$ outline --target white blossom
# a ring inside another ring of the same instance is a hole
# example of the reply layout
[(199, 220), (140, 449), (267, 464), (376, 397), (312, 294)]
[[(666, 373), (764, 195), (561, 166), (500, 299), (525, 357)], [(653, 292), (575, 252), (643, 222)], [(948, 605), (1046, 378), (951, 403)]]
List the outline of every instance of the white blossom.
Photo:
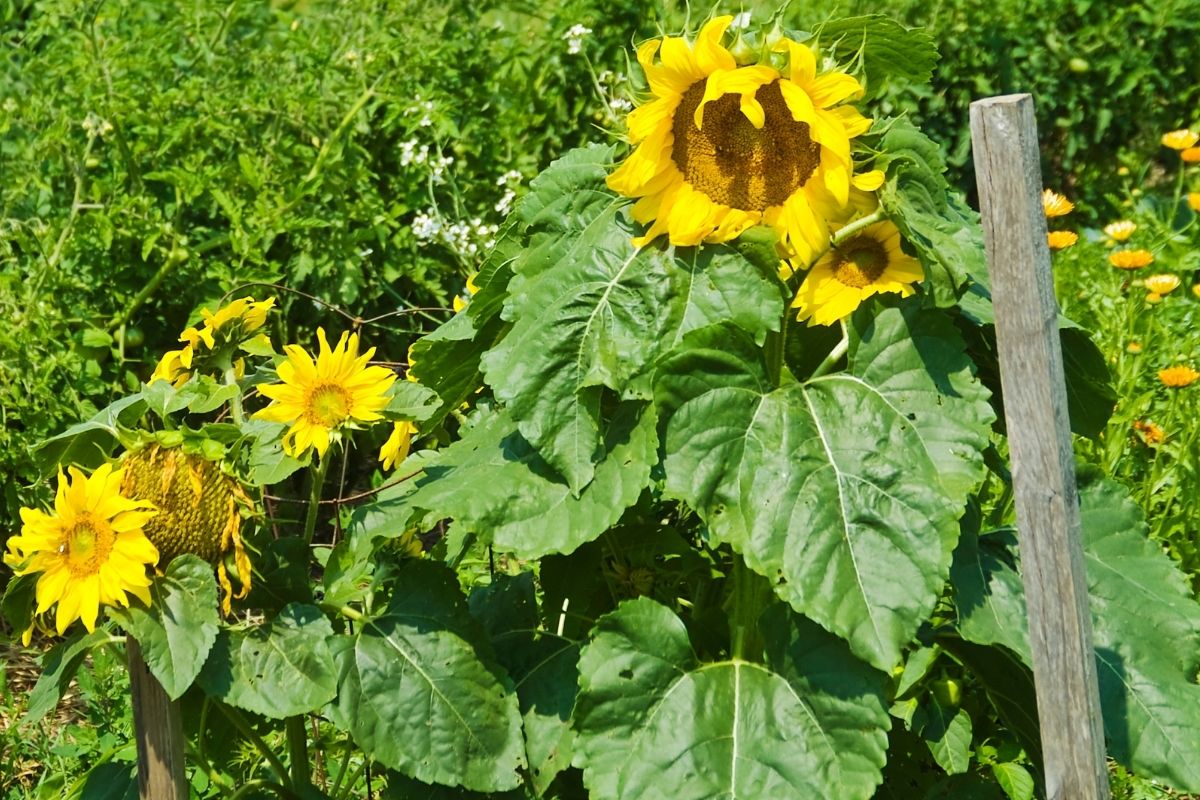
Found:
[(592, 33), (592, 29), (578, 23), (569, 28), (562, 38), (567, 41), (568, 49), (568, 54), (575, 55), (582, 53), (583, 38)]

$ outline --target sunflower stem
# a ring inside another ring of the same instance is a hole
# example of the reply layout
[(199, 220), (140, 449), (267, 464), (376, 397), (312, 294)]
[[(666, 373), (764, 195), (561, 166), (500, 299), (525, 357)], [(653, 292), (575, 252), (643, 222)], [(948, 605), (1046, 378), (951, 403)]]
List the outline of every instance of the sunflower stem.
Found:
[(322, 490), (330, 464), (333, 459), (329, 456), (319, 456), (316, 468), (312, 473), (312, 481), (309, 506), (307, 510), (304, 533), (305, 542), (311, 545), (316, 527)]
[(287, 781), (289, 777), (288, 772), (282, 762), (237, 709), (220, 702), (215, 702), (216, 706), (230, 721), (239, 732), (254, 745), (259, 752), (268, 762), (280, 781)]
[(311, 785), (311, 770), (308, 756), (307, 735), (303, 716), (297, 715), (286, 719), (286, 729), (291, 770), (291, 778), (292, 786), (295, 791), (300, 792)]
[[(231, 398), (230, 403), (230, 410), (232, 419), (235, 425), (241, 426), (243, 422), (243, 411), (241, 394), (240, 392)], [(232, 386), (238, 386), (238, 381), (235, 369), (232, 364), (225, 368), (224, 372), (224, 376), (226, 384)]]
[(823, 376), (830, 372), (847, 352), (849, 345), (849, 336), (846, 324), (843, 319), (840, 323), (842, 330), (842, 336), (840, 340), (821, 363), (815, 368), (810, 377), (810, 380)]
[(727, 600), (731, 637), (731, 658), (754, 663), (761, 662), (765, 644), (758, 626), (759, 619), (770, 602), (772, 591), (766, 580), (748, 567), (740, 554), (734, 553), (731, 572), (729, 576), (730, 592)]
[(869, 214), (854, 221), (839, 229), (832, 238), (832, 247), (836, 247), (868, 227), (887, 218), (882, 209), (880, 208)]

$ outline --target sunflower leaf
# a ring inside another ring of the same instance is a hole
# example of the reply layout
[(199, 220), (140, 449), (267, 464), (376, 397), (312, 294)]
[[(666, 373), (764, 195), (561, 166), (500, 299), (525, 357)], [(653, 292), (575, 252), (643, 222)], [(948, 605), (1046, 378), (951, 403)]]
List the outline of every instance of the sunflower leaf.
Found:
[(164, 576), (154, 581), (151, 587), (151, 605), (147, 608), (137, 606), (110, 609), (110, 615), (140, 644), (145, 662), (171, 699), (178, 699), (190, 687), (202, 668), (217, 637), (219, 621), (217, 605), (217, 588), (212, 566), (195, 556), (186, 554), (173, 559)]
[(612, 166), (612, 148), (594, 146), (569, 153), (536, 179), (518, 211), (527, 225), (528, 249), (512, 264), (514, 273), (502, 316), (513, 324), (500, 343), (483, 357), (483, 371), (496, 396), (505, 403), (523, 435), (577, 494), (591, 481), (601, 455), (602, 402), (607, 390), (625, 398), (644, 396), (649, 391), (644, 372), (654, 359), (687, 331), (719, 320), (731, 319), (761, 341), (767, 331), (778, 327), (783, 302), (778, 287), (749, 260), (730, 247), (682, 248), (636, 247), (631, 243), (637, 229), (628, 216), (627, 202), (604, 188), (603, 181)]
[(684, 623), (667, 608), (647, 598), (628, 601), (599, 620), (580, 656), (580, 691), (575, 713), (578, 736), (575, 763), (584, 769), (584, 782), (596, 800), (696, 800), (718, 796), (729, 798), (804, 797), (861, 800), (871, 797), (880, 779), (887, 742), (888, 715), (883, 700), (884, 676), (853, 657), (843, 642), (779, 605), (768, 611), (761, 624), (771, 648), (765, 665), (736, 660), (702, 664), (695, 656)]
[[(1082, 477), (1080, 492), (1083, 541), (1102, 709), (1109, 755), (1135, 772), (1188, 792), (1200, 791), (1200, 686), (1194, 681), (1200, 661), (1200, 606), (1192, 598), (1186, 578), (1150, 538), (1144, 518), (1123, 487), (1105, 479)], [(1030, 662), (1026, 605), (1013, 553), (980, 547), (960, 554), (952, 578), (962, 637), (982, 645), (1001, 644), (1019, 654), (1027, 666)]]
[(80, 627), (65, 640), (55, 645), (42, 656), (41, 663), (42, 671), (29, 695), (25, 712), (21, 719), (23, 725), (36, 723), (55, 708), (70, 684), (88, 652), (109, 638), (109, 633), (101, 628), (86, 634)]
[(272, 718), (279, 719), (316, 710), (333, 699), (336, 692), (336, 672), (328, 643), (333, 634), (332, 626), (316, 606), (293, 603), (285, 607), (271, 622), (247, 630), (225, 629), (220, 632), (197, 681), (206, 693), (231, 705)]
[(882, 15), (866, 15), (827, 21), (819, 26), (816, 32), (823, 46), (830, 47), (836, 59), (843, 64), (861, 58), (865, 88), (868, 96), (876, 95), (890, 83), (898, 80), (921, 84), (928, 84), (939, 56), (933, 37), (927, 30), (906, 28), (890, 17)]
[(890, 669), (937, 600), (948, 570), (967, 493), (978, 483), (991, 413), (958, 342), (939, 313), (891, 310), (881, 312), (876, 323), (860, 328), (860, 340), (851, 354), (850, 371), (772, 390), (763, 382), (764, 366), (728, 354), (750, 352), (752, 345), (734, 329), (694, 335), (660, 364), (656, 393), (666, 419), (666, 492), (696, 508), (715, 540), (730, 543), (753, 569), (771, 580), (779, 597), (849, 642), (854, 653), (880, 669)]
[(72, 464), (86, 468), (95, 468), (108, 459), (109, 455), (119, 444), (122, 430), (132, 428), (147, 409), (147, 404), (140, 393), (121, 398), (100, 411), (90, 419), (76, 424), (62, 433), (38, 443), (32, 451), (35, 462), (44, 473), (49, 474), (60, 464)]
[(643, 403), (628, 401), (619, 405), (602, 433), (604, 457), (597, 465), (593, 481), (577, 496), (530, 445), (503, 410), (483, 414), (461, 440), (439, 451), (416, 454), (404, 466), (419, 474), (381, 493), (375, 500), (355, 511), (352, 536), (396, 536), (419, 519), (426, 530), (441, 519), (452, 518), (459, 527), (484, 535), (496, 547), (522, 558), (536, 558), (552, 553), (568, 552), (596, 537), (618, 521), (625, 508), (634, 503), (650, 480), (650, 469), (657, 459), (654, 413)]
[(397, 588), (383, 614), (364, 623), (358, 635), (337, 637), (332, 644), (339, 670), (337, 698), (327, 709), (331, 720), (350, 735), (367, 754), (385, 766), (424, 782), (458, 785), (474, 791), (501, 791), (516, 788), (521, 781), (518, 772), (525, 764), (517, 698), (504, 671), (491, 660), (490, 648), (477, 623), (469, 615), (455, 576), (446, 567), (423, 561), (408, 561), (396, 579)]

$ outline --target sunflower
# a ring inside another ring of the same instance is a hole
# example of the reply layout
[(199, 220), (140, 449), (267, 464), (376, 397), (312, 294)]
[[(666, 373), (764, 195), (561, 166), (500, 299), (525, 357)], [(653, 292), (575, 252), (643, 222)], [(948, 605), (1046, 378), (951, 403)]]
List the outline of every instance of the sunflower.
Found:
[(624, 196), (639, 198), (632, 211), (635, 220), (651, 227), (633, 242), (640, 247), (665, 234), (673, 246), (730, 241), (755, 224), (769, 225), (779, 235), (782, 254), (807, 264), (827, 244), (831, 221), (847, 218), (852, 188), (870, 192), (882, 185), (883, 173), (876, 171), (854, 176), (850, 141), (868, 130), (871, 121), (845, 102), (863, 94), (859, 81), (844, 72), (834, 71), (818, 75), (816, 53), (804, 45), (782, 38), (773, 49), (786, 55), (787, 67), (781, 71), (768, 62), (741, 67), (720, 41), (734, 17), (721, 15), (705, 24), (693, 44), (675, 36), (652, 40), (639, 47), (637, 55), (654, 98), (633, 110), (627, 118), (628, 140), (637, 148), (607, 180), (608, 187)]
[(1179, 277), (1171, 274), (1156, 274), (1145, 279), (1144, 284), (1146, 289), (1151, 293), (1159, 295), (1166, 295), (1178, 288), (1181, 282)]
[(1042, 197), (1044, 215), (1049, 218), (1064, 216), (1070, 213), (1074, 210), (1074, 204), (1069, 201), (1066, 197), (1049, 189), (1044, 189)]
[(1140, 269), (1154, 262), (1154, 257), (1149, 251), (1142, 249), (1130, 250), (1118, 250), (1109, 254), (1108, 259), (1111, 265), (1116, 268), (1127, 270)]
[[(240, 374), (243, 368), (241, 359), (232, 360), (232, 349), (240, 346), (265, 325), (268, 313), (274, 305), (274, 297), (261, 302), (248, 297), (235, 300), (214, 313), (206, 308), (202, 310), (203, 325), (199, 328), (187, 327), (178, 338), (185, 345), (179, 349), (166, 352), (158, 364), (150, 380), (151, 384), (158, 379), (166, 380), (177, 387), (182, 386), (192, 375), (194, 362), (198, 359), (216, 361), (221, 359), (211, 357), (216, 354), (231, 362)], [(265, 335), (252, 338), (270, 344)]]
[(1061, 250), (1072, 246), (1077, 243), (1078, 237), (1076, 233), (1069, 231), (1052, 231), (1047, 234), (1048, 246), (1053, 250)]
[(1137, 224), (1129, 220), (1119, 220), (1106, 225), (1103, 229), (1105, 235), (1116, 242), (1126, 242), (1138, 228)]
[(792, 304), (799, 321), (808, 320), (809, 325), (829, 325), (849, 315), (867, 298), (875, 294), (890, 292), (906, 297), (914, 293), (913, 284), (924, 278), (919, 261), (901, 251), (901, 238), (898, 229), (886, 220), (869, 226), (833, 247), (816, 262), (800, 287)]
[(381, 448), (379, 456), (383, 470), (390, 470), (406, 459), (409, 453), (413, 436), (416, 432), (416, 427), (409, 421), (399, 421), (394, 423), (393, 430), (388, 439)]
[(358, 355), (359, 338), (356, 334), (343, 333), (334, 349), (329, 347), (324, 330), (318, 328), (319, 351), (315, 360), (299, 345), (285, 346), (287, 357), (276, 369), (281, 383), (262, 385), (258, 391), (275, 401), (254, 415), (258, 418), (292, 425), (282, 440), (285, 452), (299, 459), (311, 446), (323, 457), (332, 439), (344, 427), (354, 427), (356, 422), (369, 422), (382, 419), (380, 412), (389, 403), (388, 392), (396, 377), (392, 371), (382, 367), (366, 366), (376, 349), (372, 348)]
[(196, 454), (153, 444), (126, 455), (122, 462), (124, 477), (121, 488), (126, 495), (151, 504), (158, 509), (158, 515), (145, 525), (145, 534), (161, 555), (161, 563), (165, 566), (178, 556), (186, 553), (195, 555), (217, 566), (219, 582), (223, 590), (222, 609), (229, 614), (233, 592), (222, 556), (233, 551), (241, 587), (237, 599), (245, 598), (251, 587), (251, 565), (240, 536), (241, 520), (240, 506), (250, 506), (250, 500), (237, 482), (222, 471), (218, 465)]
[(1200, 378), (1200, 373), (1190, 367), (1181, 365), (1177, 365), (1159, 371), (1158, 376), (1163, 385), (1170, 388), (1181, 388), (1189, 386)]
[(1187, 128), (1164, 133), (1161, 138), (1162, 144), (1167, 147), (1178, 151), (1182, 151), (1195, 146), (1200, 139), (1200, 134)]
[(43, 614), (57, 602), (55, 626), (60, 636), (75, 619), (81, 619), (89, 632), (94, 630), (100, 605), (129, 605), (129, 593), (150, 604), (148, 568), (159, 560), (159, 553), (142, 530), (156, 514), (151, 503), (122, 496), (120, 489), (124, 472), (104, 463), (89, 478), (75, 467), (69, 467), (69, 480), (60, 470), (53, 514), (21, 507), (22, 532), (8, 540), (4, 562), (13, 568), (16, 575), (40, 573), (35, 590), (36, 614)]

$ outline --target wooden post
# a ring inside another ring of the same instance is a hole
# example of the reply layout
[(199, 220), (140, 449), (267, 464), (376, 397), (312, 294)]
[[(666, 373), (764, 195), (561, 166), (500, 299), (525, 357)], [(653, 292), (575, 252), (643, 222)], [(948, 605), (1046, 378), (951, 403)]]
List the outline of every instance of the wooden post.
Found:
[(127, 643), (135, 735), (137, 744), (139, 800), (188, 800), (188, 791), (184, 770), (184, 751), (185, 745), (179, 703), (171, 700), (159, 682), (151, 673), (142, 656), (139, 644), (132, 636), (127, 636)]
[(1074, 466), (1058, 320), (1041, 197), (1042, 188), (1033, 101), (1029, 93), (984, 99), (970, 105), (973, 150), (991, 280), (1008, 437), (1011, 454), (1024, 586), (1028, 604), (1030, 636), (1048, 800), (1109, 800), (1109, 791)]

